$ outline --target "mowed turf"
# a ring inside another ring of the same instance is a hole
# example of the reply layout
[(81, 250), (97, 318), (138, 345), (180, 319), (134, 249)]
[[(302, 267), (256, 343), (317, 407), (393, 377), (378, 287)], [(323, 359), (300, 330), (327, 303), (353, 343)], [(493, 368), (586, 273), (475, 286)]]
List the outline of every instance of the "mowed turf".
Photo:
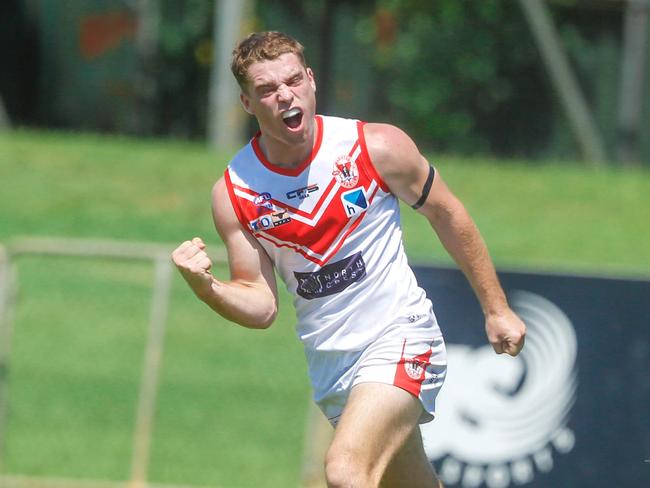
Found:
[[(10, 411), (4, 473), (118, 480), (129, 477), (132, 435), (153, 281), (152, 267), (145, 263), (71, 258), (23, 257), (18, 261), (19, 291), (10, 375)], [(150, 479), (155, 482), (233, 487), (290, 487), (298, 484), (309, 391), (303, 354), (294, 332), (294, 315), (288, 295), (282, 290), (280, 318), (268, 331), (251, 331), (228, 324), (196, 299), (178, 276), (174, 278), (152, 452)], [(152, 241), (172, 244), (200, 234), (211, 247), (219, 245), (210, 217), (210, 189), (225, 167), (230, 152), (213, 153), (198, 144), (50, 132), (19, 131), (0, 135), (0, 243), (22, 235)], [(650, 172), (641, 170), (592, 170), (575, 163), (533, 164), (433, 156), (432, 162), (467, 206), (480, 227), (498, 266), (650, 276)], [(406, 247), (412, 262), (450, 262), (427, 223), (408, 207), (403, 212)], [(214, 271), (219, 277), (228, 275), (221, 265)]]

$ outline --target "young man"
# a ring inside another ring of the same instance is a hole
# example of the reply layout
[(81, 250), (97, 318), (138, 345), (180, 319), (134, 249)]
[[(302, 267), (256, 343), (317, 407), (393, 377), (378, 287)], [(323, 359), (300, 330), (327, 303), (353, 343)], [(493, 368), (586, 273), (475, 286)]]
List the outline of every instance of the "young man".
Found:
[(418, 424), (433, 419), (435, 399), (445, 377), (446, 359), (444, 343), (432, 307), (407, 264), (401, 240), (398, 198), (417, 209), (430, 223), (471, 284), (485, 313), (487, 337), (497, 353), (518, 354), (524, 344), (525, 326), (509, 308), (483, 240), (461, 202), (452, 193), (405, 133), (393, 126), (316, 115), (314, 72), (306, 66), (301, 44), (281, 32), (253, 33), (239, 44), (233, 53), (232, 70), (241, 88), (241, 105), (258, 120), (260, 132), (235, 156), (213, 190), (213, 216), (218, 233), (227, 248), (231, 278), (227, 281), (213, 277), (203, 241), (197, 237), (178, 246), (172, 258), (194, 293), (220, 315), (247, 328), (268, 328), (276, 317), (278, 297), (274, 266), (293, 295), (298, 320), (297, 331), (304, 345), (316, 402), (336, 429), (324, 464), (329, 487), (436, 487), (440, 484), (424, 453)]

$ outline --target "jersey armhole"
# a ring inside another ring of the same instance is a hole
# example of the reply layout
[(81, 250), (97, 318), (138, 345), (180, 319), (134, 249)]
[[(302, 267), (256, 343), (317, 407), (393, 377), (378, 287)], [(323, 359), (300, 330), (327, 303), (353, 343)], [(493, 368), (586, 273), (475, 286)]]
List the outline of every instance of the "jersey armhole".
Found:
[(357, 121), (357, 125), (358, 137), (362, 153), (367, 164), (367, 168), (370, 173), (370, 176), (374, 178), (378, 182), (381, 189), (385, 192), (389, 193), (390, 189), (376, 169), (370, 157), (367, 147), (364, 133), (363, 128), (367, 123), (362, 121)]
[(237, 198), (234, 192), (234, 187), (231, 180), (229, 173), (229, 169), (227, 168), (224, 173), (224, 176), (229, 198), (230, 200), (236, 215), (242, 227), (252, 235), (253, 235), (252, 231), (248, 223), (245, 219)]

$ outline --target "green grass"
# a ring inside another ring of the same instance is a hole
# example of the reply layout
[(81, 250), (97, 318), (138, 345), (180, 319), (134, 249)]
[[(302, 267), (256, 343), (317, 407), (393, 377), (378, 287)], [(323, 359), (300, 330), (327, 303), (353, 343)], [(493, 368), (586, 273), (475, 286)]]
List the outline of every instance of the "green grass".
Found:
[(129, 449), (148, 311), (143, 305), (149, 298), (149, 283), (144, 283), (142, 278), (152, 273), (143, 266), (120, 263), (85, 262), (74, 259), (29, 258), (20, 261), (20, 305), (17, 310), (10, 376), (10, 409), (6, 464), (11, 471), (40, 475), (92, 477), (124, 477), (129, 461)]
[[(8, 473), (77, 478), (124, 479), (129, 476), (130, 449), (153, 277), (151, 265), (91, 259), (23, 257), (19, 261), (19, 296), (10, 375), (10, 418), (4, 471)], [(291, 487), (298, 483), (309, 390), (303, 354), (293, 329), (294, 317), (289, 297), (283, 291), (280, 318), (268, 332), (250, 331), (228, 324), (193, 297), (178, 275), (174, 279), (149, 478), (155, 482), (233, 487)], [(0, 243), (18, 236), (55, 236), (153, 241), (173, 244), (198, 234), (211, 246), (219, 245), (210, 217), (210, 190), (215, 179), (222, 173), (228, 154), (214, 154), (197, 144), (49, 132), (19, 131), (0, 135)], [(650, 172), (615, 169), (592, 170), (574, 163), (527, 164), (440, 156), (432, 159), (448, 183), (466, 204), (481, 229), (498, 266), (650, 276)], [(449, 262), (431, 230), (415, 212), (405, 208), (403, 218), (406, 247), (412, 262)], [(227, 271), (219, 267), (216, 274), (226, 277)]]
[[(150, 265), (69, 258), (22, 257), (19, 262), (20, 293), (13, 344), (9, 393), (11, 404), (5, 471), (12, 473), (69, 478), (128, 479), (132, 436), (151, 294), (152, 271)], [(179, 277), (174, 280), (152, 454), (151, 479), (158, 482), (220, 486), (297, 486), (301, 457), (304, 422), (309, 396), (303, 355), (291, 328), (293, 311), (285, 305), (277, 324), (267, 332), (254, 332), (233, 326), (208, 310), (190, 294)]]
[[(211, 185), (222, 173), (229, 154), (213, 154), (201, 145), (177, 142), (148, 141), (82, 134), (19, 131), (0, 136), (0, 241), (19, 235), (49, 235), (127, 239), (175, 242), (196, 234), (204, 236), (209, 243), (217, 244), (209, 210)], [(534, 165), (513, 161), (507, 162), (432, 156), (432, 160), (448, 183), (465, 203), (482, 231), (497, 265), (526, 266), (626, 273), (647, 273), (650, 269), (650, 172), (646, 170), (590, 169), (575, 163), (555, 162)], [(403, 213), (404, 231), (407, 250), (414, 259), (428, 261), (448, 260), (436, 240), (421, 233), (423, 220), (408, 208)]]
[[(553, 162), (533, 166), (519, 162), (505, 162), (443, 158), (438, 164), (444, 178), (466, 205), (482, 232), (496, 263), (502, 266), (529, 267), (538, 269), (625, 274), (644, 274), (650, 277), (650, 172), (641, 170), (624, 170), (613, 168), (592, 170), (576, 164)], [(421, 223), (407, 217), (405, 221), (407, 247), (417, 259), (427, 259), (427, 242), (417, 237)], [(436, 246), (431, 257), (435, 259), (444, 259), (440, 247)]]
[(110, 237), (124, 239), (176, 241), (194, 233), (213, 234), (209, 210), (211, 186), (223, 170), (226, 155), (213, 155), (198, 145), (153, 141), (139, 141), (125, 138), (38, 132), (16, 132), (0, 136), (0, 179), (3, 183), (0, 198), (0, 240), (19, 234), (91, 237)]

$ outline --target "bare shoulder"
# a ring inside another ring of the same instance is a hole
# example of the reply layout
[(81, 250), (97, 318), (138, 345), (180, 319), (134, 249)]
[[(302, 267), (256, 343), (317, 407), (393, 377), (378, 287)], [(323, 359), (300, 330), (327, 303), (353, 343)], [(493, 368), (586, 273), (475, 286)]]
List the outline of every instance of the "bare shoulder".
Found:
[(370, 158), (374, 164), (383, 176), (409, 169), (413, 165), (420, 165), (422, 157), (415, 143), (409, 135), (401, 129), (391, 124), (375, 123), (369, 123), (364, 126), (364, 134)]
[(225, 178), (221, 177), (214, 185), (212, 191), (212, 212), (215, 226), (217, 230), (222, 236), (225, 233), (231, 232), (239, 227), (239, 222), (231, 201)]
[(421, 154), (415, 143), (409, 135), (398, 127), (388, 124), (366, 124), (363, 129), (369, 156), (374, 166), (393, 193), (408, 204), (412, 204), (418, 200), (418, 194), (427, 177), (429, 169), (427, 161)]
[(229, 201), (228, 189), (226, 184), (225, 177), (222, 177), (217, 180), (213, 186), (212, 191), (212, 196), (213, 204), (216, 202), (221, 202), (225, 200)]

